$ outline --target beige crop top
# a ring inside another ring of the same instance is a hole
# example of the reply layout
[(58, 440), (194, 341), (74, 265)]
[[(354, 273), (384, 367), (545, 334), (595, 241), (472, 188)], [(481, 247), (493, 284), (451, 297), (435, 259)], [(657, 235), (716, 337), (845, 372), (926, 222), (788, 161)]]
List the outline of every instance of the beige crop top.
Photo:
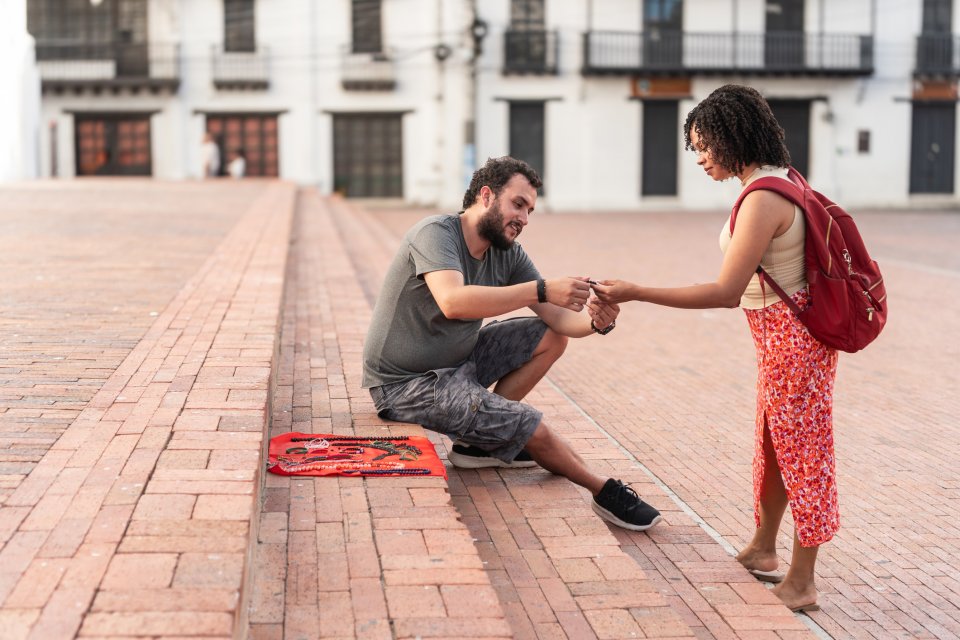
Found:
[[(807, 285), (804, 260), (805, 220), (802, 211), (795, 205), (793, 222), (786, 232), (772, 240), (761, 259), (761, 266), (790, 296)], [(780, 298), (772, 288), (767, 285), (765, 297), (761, 288), (758, 275), (754, 274), (741, 298), (740, 307), (748, 309), (759, 309), (779, 302)], [(787, 179), (788, 169), (764, 165), (748, 178), (748, 182), (760, 177), (771, 176)], [(721, 250), (725, 253), (731, 240), (729, 217), (721, 230), (719, 241)]]

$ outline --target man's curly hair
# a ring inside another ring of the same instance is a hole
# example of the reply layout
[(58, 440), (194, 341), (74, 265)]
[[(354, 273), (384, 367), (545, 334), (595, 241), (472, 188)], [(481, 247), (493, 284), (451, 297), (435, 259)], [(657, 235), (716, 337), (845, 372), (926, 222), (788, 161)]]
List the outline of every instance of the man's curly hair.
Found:
[(690, 111), (685, 121), (684, 130), (685, 149), (696, 151), (690, 137), (691, 130), (696, 130), (702, 145), (710, 151), (714, 162), (734, 174), (740, 174), (746, 166), (755, 162), (765, 165), (784, 167), (790, 166), (791, 158), (784, 141), (784, 131), (773, 114), (767, 102), (757, 90), (747, 86), (728, 84), (717, 89)]
[(542, 185), (541, 179), (535, 170), (526, 162), (507, 156), (496, 158), (488, 158), (484, 166), (474, 172), (469, 186), (464, 195), (462, 208), (467, 209), (475, 203), (482, 187), (487, 186), (492, 190), (495, 196), (499, 196), (507, 182), (516, 174), (524, 175), (534, 189), (540, 189)]

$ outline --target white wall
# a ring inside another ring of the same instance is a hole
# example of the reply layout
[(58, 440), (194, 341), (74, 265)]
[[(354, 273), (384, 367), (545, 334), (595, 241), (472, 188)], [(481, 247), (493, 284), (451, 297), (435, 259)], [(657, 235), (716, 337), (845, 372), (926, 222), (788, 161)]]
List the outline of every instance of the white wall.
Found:
[(36, 69), (33, 40), (26, 31), (26, 0), (7, 0), (0, 5), (0, 61), (0, 86), (4, 87), (5, 94), (0, 103), (0, 183), (35, 177), (38, 172), (40, 91), (39, 77)]
[[(690, 153), (682, 151), (681, 125), (688, 111), (717, 87), (728, 82), (751, 84), (768, 97), (813, 99), (810, 126), (810, 179), (825, 191), (853, 206), (905, 206), (919, 200), (908, 195), (915, 37), (920, 28), (921, 0), (807, 0), (806, 32), (869, 34), (874, 24), (872, 9), (876, 4), (875, 75), (863, 78), (828, 77), (694, 76), (690, 96), (680, 101), (677, 127), (678, 193), (673, 199), (640, 197), (642, 103), (632, 99), (629, 76), (589, 77), (582, 76), (582, 35), (587, 29), (638, 32), (642, 27), (642, 3), (635, 0), (546, 0), (546, 27), (559, 33), (559, 73), (555, 76), (503, 76), (503, 32), (509, 26), (510, 0), (477, 0), (478, 11), (489, 27), (474, 86), (471, 79), (470, 4), (465, 0), (383, 0), (383, 44), (395, 60), (396, 88), (385, 91), (349, 91), (342, 89), (342, 55), (351, 38), (349, 1), (257, 0), (256, 40), (270, 51), (268, 90), (215, 90), (211, 76), (211, 52), (223, 39), (223, 0), (150, 0), (150, 27), (153, 40), (179, 43), (183, 57), (180, 89), (176, 94), (44, 95), (40, 144), (43, 172), (49, 174), (49, 121), (58, 122), (60, 175), (73, 175), (72, 110), (152, 110), (153, 169), (156, 177), (177, 179), (199, 176), (200, 144), (205, 112), (279, 112), (280, 176), (331, 191), (333, 180), (333, 114), (347, 112), (403, 112), (404, 198), (413, 203), (458, 207), (465, 187), (466, 124), (475, 112), (477, 139), (473, 167), (509, 151), (509, 101), (546, 100), (545, 197), (540, 207), (567, 210), (727, 207), (736, 186), (706, 184)], [(684, 29), (689, 32), (762, 33), (765, 23), (765, 0), (684, 0)], [(871, 132), (870, 153), (858, 153), (856, 145), (858, 130)], [(434, 57), (434, 47), (441, 43), (450, 46), (454, 54), (441, 64)], [(36, 139), (37, 119), (26, 127)], [(960, 190), (960, 153), (956, 185)], [(0, 109), (14, 108), (5, 100)], [(0, 73), (12, 73), (9, 64)]]
[[(478, 159), (507, 152), (508, 99), (546, 99), (546, 205), (556, 209), (641, 209), (727, 207), (738, 185), (706, 183), (691, 154), (680, 151), (676, 198), (640, 198), (642, 105), (630, 99), (629, 77), (583, 77), (580, 73), (580, 37), (589, 19), (594, 30), (639, 30), (641, 3), (612, 0), (590, 2), (591, 14), (562, 0), (547, 1), (546, 26), (560, 30), (562, 72), (556, 77), (503, 77), (499, 71), (502, 61), (499, 50), (485, 57), (480, 85), (481, 141)], [(920, 26), (920, 1), (877, 0), (874, 76), (864, 77), (824, 77), (700, 76), (692, 78), (692, 98), (680, 101), (677, 143), (682, 150), (681, 124), (689, 110), (714, 89), (728, 82), (750, 84), (770, 98), (812, 99), (810, 129), (810, 179), (825, 192), (854, 206), (906, 206), (917, 199), (909, 196), (910, 123), (914, 41)], [(736, 8), (736, 27), (740, 33), (762, 33), (765, 25), (764, 0), (685, 0), (684, 28), (691, 32), (730, 32)], [(807, 0), (806, 29), (810, 35), (848, 33), (869, 35), (872, 27), (871, 0), (836, 2)], [(504, 27), (509, 18), (507, 1), (482, 3), (483, 17)], [(871, 147), (868, 153), (857, 152), (858, 131), (870, 131)]]

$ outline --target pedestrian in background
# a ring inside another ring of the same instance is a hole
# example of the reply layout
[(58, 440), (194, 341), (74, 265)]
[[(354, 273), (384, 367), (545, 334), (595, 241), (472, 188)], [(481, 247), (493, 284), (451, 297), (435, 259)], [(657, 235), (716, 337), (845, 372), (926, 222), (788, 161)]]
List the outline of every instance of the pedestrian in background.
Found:
[(238, 179), (244, 177), (246, 170), (246, 160), (244, 148), (239, 148), (234, 153), (233, 157), (227, 167), (228, 174), (233, 178)]
[[(804, 257), (806, 225), (802, 209), (770, 190), (756, 190), (744, 197), (732, 234), (729, 218), (721, 230), (720, 245), (725, 255), (715, 282), (675, 288), (653, 288), (619, 280), (605, 280), (593, 288), (600, 300), (612, 304), (633, 300), (680, 308), (698, 309), (742, 306), (757, 349), (758, 369), (753, 484), (756, 529), (752, 541), (736, 557), (757, 579), (778, 583), (773, 592), (793, 611), (817, 610), (815, 567), (819, 546), (831, 539), (839, 528), (832, 419), (833, 391), (838, 359), (837, 352), (816, 341), (776, 293), (765, 291), (756, 273), (759, 264), (803, 310), (810, 303)], [(787, 179), (790, 156), (784, 142), (784, 132), (763, 97), (754, 88), (728, 84), (714, 91), (688, 114), (684, 127), (685, 147), (696, 152), (698, 165), (716, 182), (736, 177), (744, 187), (764, 175)], [(792, 560), (786, 576), (777, 571), (776, 539), (784, 512), (789, 503), (795, 526)]]
[(204, 178), (215, 177), (219, 176), (221, 163), (220, 150), (212, 134), (208, 132), (204, 134), (201, 150), (202, 164)]

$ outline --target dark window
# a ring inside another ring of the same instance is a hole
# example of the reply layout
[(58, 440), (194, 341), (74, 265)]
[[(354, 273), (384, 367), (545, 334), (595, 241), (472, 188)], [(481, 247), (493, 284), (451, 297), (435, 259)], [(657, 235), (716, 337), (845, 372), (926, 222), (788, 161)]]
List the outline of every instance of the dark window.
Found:
[(956, 102), (936, 103), (922, 103), (915, 102), (913, 106), (910, 175), (909, 193), (954, 193), (955, 136), (956, 132)]
[(924, 0), (923, 4), (922, 21), (922, 31), (925, 34), (936, 33), (950, 33), (952, 29), (952, 4), (953, 0)]
[(226, 166), (237, 153), (242, 151), (246, 161), (245, 176), (278, 177), (278, 135), (277, 116), (256, 114), (226, 114), (224, 115), (208, 115), (206, 121), (206, 130), (211, 133), (220, 148), (221, 166), (221, 175), (225, 174)]
[(402, 115), (393, 113), (379, 114), (338, 114), (334, 116), (334, 190), (348, 197), (403, 197), (402, 126)]
[(505, 52), (507, 65), (515, 70), (542, 72), (546, 70), (548, 58), (548, 47), (551, 39), (545, 28), (544, 0), (511, 0), (511, 25), (505, 36)]
[[(514, 102), (510, 104), (509, 123), (509, 151), (511, 156), (525, 161), (535, 169), (545, 184), (545, 101), (535, 102)], [(544, 186), (537, 191), (540, 196), (544, 194)]]
[(224, 0), (224, 51), (229, 52), (251, 52), (256, 51), (255, 32), (254, 0)]
[(683, 27), (683, 5), (682, 0), (645, 0), (644, 5), (643, 21), (644, 37), (643, 44), (644, 66), (649, 67), (675, 67), (682, 63), (683, 53), (682, 31)]
[(545, 19), (544, 0), (512, 0), (511, 5), (511, 28), (517, 30), (543, 30), (545, 23)]
[(107, 175), (151, 175), (150, 116), (138, 114), (78, 114), (75, 118), (76, 172), (78, 176)]
[(922, 15), (922, 34), (918, 39), (917, 66), (922, 69), (938, 73), (951, 72), (954, 68), (953, 60), (954, 46), (952, 31), (952, 0), (924, 0)]
[(870, 130), (858, 130), (858, 140), (857, 145), (858, 153), (865, 154), (870, 152)]
[(768, 0), (765, 8), (766, 24), (765, 28), (766, 32), (764, 47), (765, 62), (767, 67), (783, 69), (802, 68), (805, 63), (804, 19), (805, 7), (805, 0)]
[(56, 46), (102, 44), (112, 43), (115, 39), (115, 13), (113, 0), (106, 0), (98, 6), (94, 6), (87, 0), (29, 0), (27, 7), (28, 30), (37, 40), (38, 48)]
[(671, 196), (677, 194), (677, 184), (679, 145), (678, 139), (679, 119), (679, 102), (672, 100), (645, 101), (643, 105), (642, 150), (642, 164), (641, 191), (643, 196)]
[(645, 0), (644, 7), (644, 29), (658, 28), (678, 31), (682, 30), (683, 6), (682, 0)]
[(83, 59), (116, 60), (118, 76), (139, 76), (148, 74), (148, 23), (147, 0), (104, 0), (96, 7), (88, 0), (30, 0), (28, 4), (28, 29), (37, 41), (36, 50), (38, 60), (65, 59)]
[(785, 143), (791, 156), (792, 164), (802, 175), (807, 176), (809, 168), (810, 128), (810, 120), (811, 104), (809, 100), (769, 100), (769, 104), (774, 115), (785, 132)]
[(352, 52), (357, 53), (382, 53), (381, 27), (381, 0), (352, 0)]

